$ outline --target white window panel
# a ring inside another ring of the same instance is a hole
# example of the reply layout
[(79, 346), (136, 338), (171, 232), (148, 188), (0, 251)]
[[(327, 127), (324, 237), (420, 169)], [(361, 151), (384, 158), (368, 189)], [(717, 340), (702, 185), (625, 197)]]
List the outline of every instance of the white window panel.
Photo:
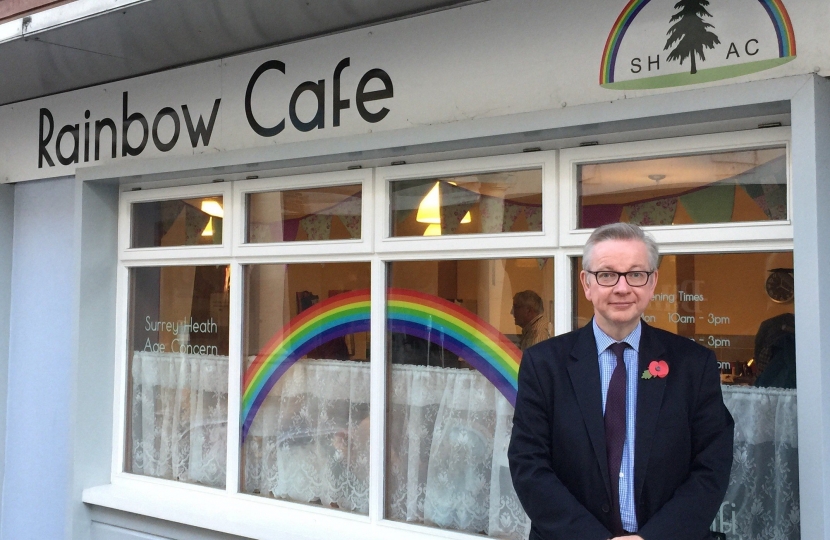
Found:
[[(358, 253), (370, 253), (373, 244), (372, 228), (374, 220), (372, 169), (360, 169), (344, 171), (240, 181), (234, 185), (234, 212), (238, 218), (233, 237), (234, 247), (234, 255), (241, 257), (265, 257), (270, 256), (283, 257), (331, 255), (342, 255)], [(315, 241), (290, 241), (267, 243), (252, 243), (247, 241), (248, 208), (246, 208), (249, 195), (264, 193), (344, 186), (349, 185), (361, 185), (361, 238), (350, 239)]]
[[(557, 225), (556, 152), (532, 152), (524, 154), (396, 166), (378, 168), (376, 174), (376, 191), (378, 195), (375, 199), (375, 240), (376, 250), (381, 253), (395, 253), (423, 251), (438, 252), (458, 252), (468, 250), (490, 251), (496, 249), (522, 249), (551, 247), (557, 243)], [(540, 168), (542, 180), (542, 230), (537, 232), (502, 233), (492, 234), (483, 233), (440, 236), (418, 236), (392, 237), (391, 224), (391, 182), (409, 180), (446, 178), (460, 176), (514, 171)]]
[[(232, 253), (232, 240), (234, 225), (234, 217), (232, 209), (232, 188), (231, 183), (223, 183), (122, 192), (120, 200), (118, 240), (120, 257), (122, 261), (141, 260), (153, 260), (162, 261), (180, 258), (192, 262), (196, 259), (227, 257)], [(135, 204), (204, 198), (222, 197), (224, 215), (222, 219), (222, 243), (214, 245), (182, 245), (166, 247), (149, 247), (135, 248), (131, 247), (133, 223), (133, 209)]]
[[(577, 167), (583, 164), (603, 163), (735, 151), (746, 149), (781, 147), (786, 148), (787, 174), (787, 191), (791, 193), (792, 178), (790, 172), (790, 128), (782, 127), (700, 136), (680, 137), (672, 139), (564, 149), (560, 153), (560, 241), (562, 246), (583, 246), (593, 229), (578, 229), (579, 205)], [(759, 242), (792, 238), (792, 197), (788, 197), (787, 220), (772, 221), (653, 226), (644, 226), (646, 230), (653, 235), (661, 247), (675, 245), (697, 245), (702, 247), (714, 242)]]

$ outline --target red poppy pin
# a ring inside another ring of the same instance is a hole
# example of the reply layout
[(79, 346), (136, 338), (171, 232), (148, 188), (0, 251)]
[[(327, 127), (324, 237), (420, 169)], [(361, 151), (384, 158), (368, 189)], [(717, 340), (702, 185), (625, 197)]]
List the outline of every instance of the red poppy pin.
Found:
[(644, 379), (650, 379), (655, 377), (659, 378), (663, 378), (667, 376), (669, 372), (669, 367), (666, 361), (662, 360), (655, 360), (649, 363), (648, 369), (643, 372), (642, 377)]

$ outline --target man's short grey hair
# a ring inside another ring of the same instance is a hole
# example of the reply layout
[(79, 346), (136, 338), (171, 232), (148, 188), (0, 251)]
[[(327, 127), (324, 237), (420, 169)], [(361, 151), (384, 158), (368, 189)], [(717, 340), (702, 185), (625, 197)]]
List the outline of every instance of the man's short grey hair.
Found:
[(649, 271), (653, 271), (657, 269), (659, 260), (659, 252), (657, 244), (651, 235), (644, 232), (639, 226), (628, 223), (612, 223), (597, 228), (591, 235), (585, 245), (583, 251), (582, 268), (585, 270), (591, 269), (592, 250), (600, 242), (611, 240), (638, 240), (644, 243), (647, 249), (649, 261)]
[(517, 293), (513, 296), (513, 303), (519, 306), (528, 307), (535, 311), (536, 315), (544, 313), (544, 306), (541, 297), (535, 292), (531, 290), (526, 290)]

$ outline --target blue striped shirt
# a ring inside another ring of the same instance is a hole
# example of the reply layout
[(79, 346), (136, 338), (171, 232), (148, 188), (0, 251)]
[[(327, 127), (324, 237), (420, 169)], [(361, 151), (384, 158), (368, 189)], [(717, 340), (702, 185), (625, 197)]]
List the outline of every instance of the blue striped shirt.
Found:
[[(641, 334), (641, 325), (639, 324), (627, 337), (622, 340), (631, 346), (624, 351), (624, 361), (626, 366), (627, 384), (626, 407), (626, 439), (623, 451), (620, 473), (619, 486), (621, 519), (623, 528), (630, 532), (638, 531), (634, 497), (634, 458), (635, 446), (637, 393), (639, 374), (639, 346)], [(612, 373), (617, 364), (616, 355), (608, 348), (616, 341), (601, 330), (594, 319), (593, 328), (598, 352), (601, 382), (603, 414), (605, 410), (608, 389)]]

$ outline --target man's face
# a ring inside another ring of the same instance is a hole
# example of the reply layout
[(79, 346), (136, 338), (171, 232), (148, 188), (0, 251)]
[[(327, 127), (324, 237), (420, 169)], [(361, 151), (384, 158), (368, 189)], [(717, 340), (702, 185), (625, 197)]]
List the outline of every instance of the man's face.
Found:
[[(598, 285), (595, 276), (582, 271), (580, 277), (586, 297), (593, 305), (598, 326), (608, 335), (618, 340), (624, 338), (633, 331), (654, 293), (657, 280), (657, 272), (653, 274), (643, 287), (631, 287), (622, 275), (616, 285), (608, 287)], [(608, 240), (596, 244), (593, 249), (591, 267), (587, 270), (596, 271), (606, 270), (617, 272), (628, 272), (634, 270), (653, 271), (650, 267), (646, 245), (638, 240)]]
[(522, 305), (514, 300), (513, 305), (511, 312), (514, 318), (514, 321), (516, 325), (523, 328), (534, 317), (533, 311), (529, 307)]

